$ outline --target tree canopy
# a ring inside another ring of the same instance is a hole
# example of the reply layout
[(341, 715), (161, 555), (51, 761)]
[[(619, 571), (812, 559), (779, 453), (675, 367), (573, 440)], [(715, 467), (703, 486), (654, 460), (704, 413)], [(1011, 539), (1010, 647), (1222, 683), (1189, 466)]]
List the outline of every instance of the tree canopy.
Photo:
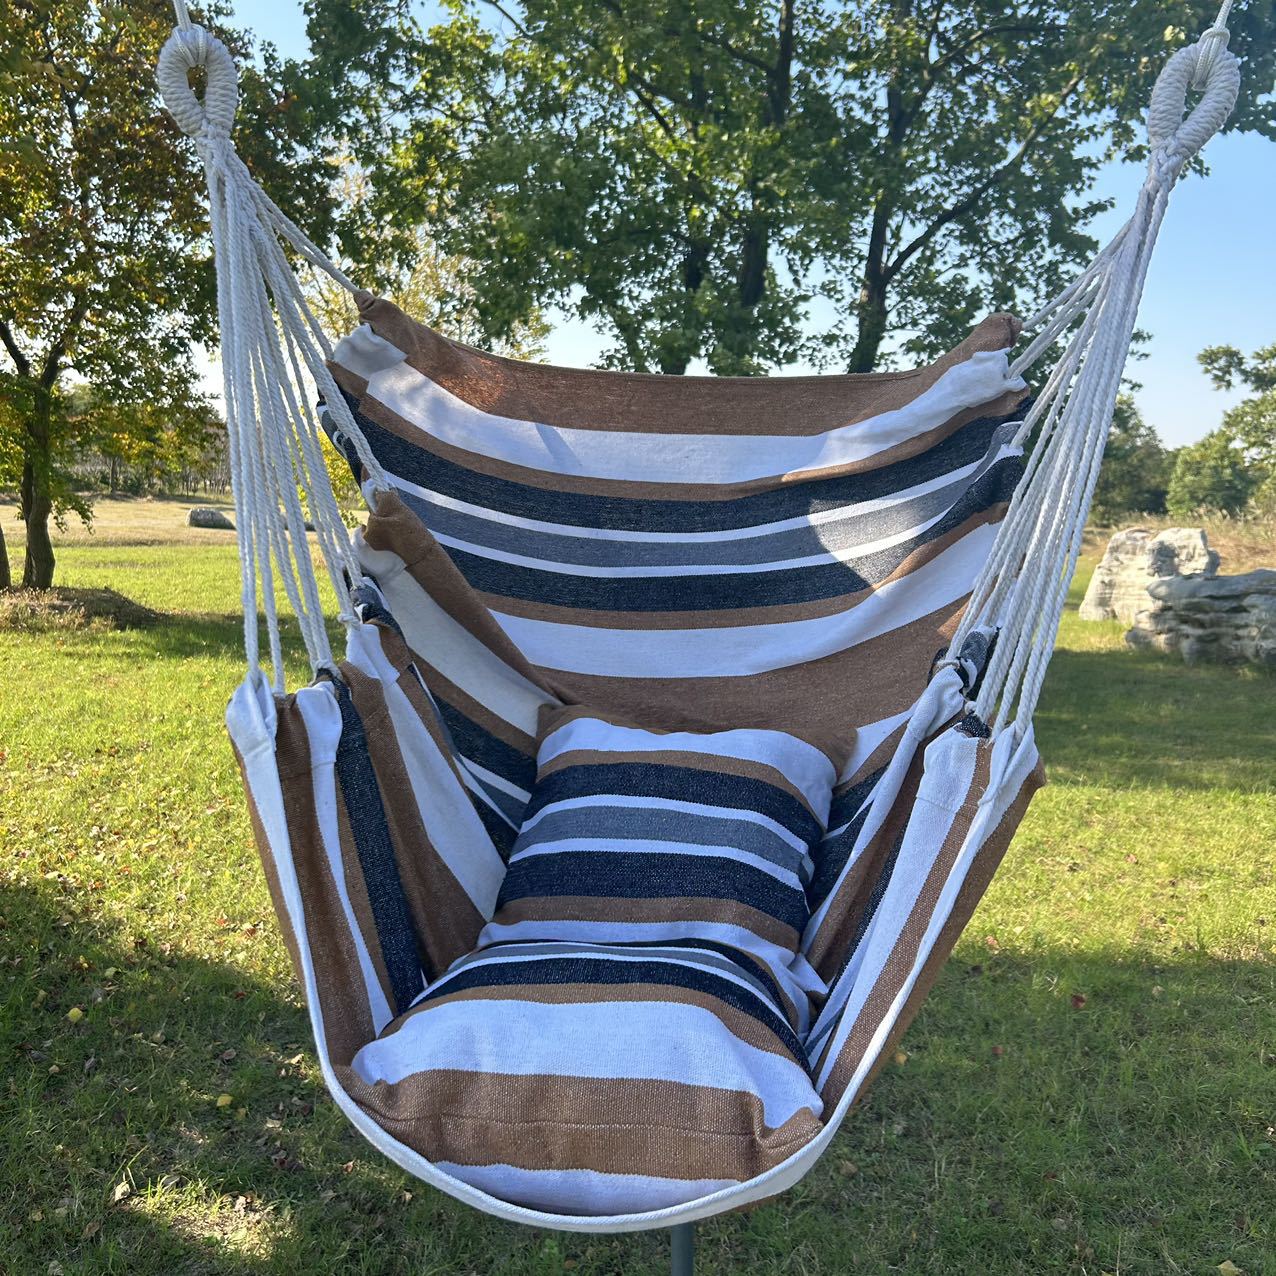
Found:
[[(486, 335), (499, 337), (534, 306), (561, 305), (604, 328), (612, 340), (608, 363), (678, 373), (698, 358), (718, 373), (753, 373), (799, 357), (866, 372), (889, 356), (925, 357), (950, 344), (984, 311), (1030, 308), (1053, 293), (1094, 246), (1084, 227), (1098, 206), (1087, 193), (1098, 166), (1111, 153), (1138, 155), (1147, 92), (1166, 55), (1209, 23), (1209, 4), (1027, 3), (932, 0), (704, 0), (688, 5), (649, 0), (448, 1), (445, 20), (423, 30), (405, 0), (310, 0), (312, 58), (298, 84), (316, 127), (349, 146), (373, 184), (373, 221), (427, 223), (444, 251), (474, 263), (475, 312)], [(1272, 5), (1237, 13), (1232, 46), (1247, 57), (1247, 94), (1233, 125), (1272, 133), (1276, 107), (1260, 98), (1273, 66)], [(346, 245), (356, 256), (366, 220), (345, 225)]]
[[(126, 5), (83, 0), (27, 0), (7, 6), (0, 28), (0, 325), (0, 390), (7, 424), (0, 428), (0, 470), (16, 471), (27, 542), (24, 584), (41, 588), (51, 583), (54, 563), (48, 523), (73, 509), (88, 514), (65, 468), (80, 431), (71, 391), (86, 384), (98, 405), (109, 405), (116, 423), (150, 423), (163, 414), (174, 425), (199, 419), (191, 343), (213, 338), (213, 289), (206, 237), (204, 181), (194, 150), (162, 107), (154, 87), (155, 58), (172, 27), (171, 9), (163, 0), (131, 0)], [(279, 81), (280, 65), (270, 56), (244, 76), (242, 149), (284, 205), (300, 210), (319, 235), (327, 231), (333, 206), (327, 172), (297, 162), (299, 118)], [(240, 55), (247, 52), (242, 36), (217, 28)]]

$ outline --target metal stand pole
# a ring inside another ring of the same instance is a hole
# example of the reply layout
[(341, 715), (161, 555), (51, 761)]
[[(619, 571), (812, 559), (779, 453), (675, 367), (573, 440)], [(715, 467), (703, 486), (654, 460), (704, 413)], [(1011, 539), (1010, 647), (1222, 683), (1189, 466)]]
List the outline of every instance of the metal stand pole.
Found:
[(693, 1276), (694, 1233), (695, 1223), (686, 1223), (671, 1227), (672, 1276)]

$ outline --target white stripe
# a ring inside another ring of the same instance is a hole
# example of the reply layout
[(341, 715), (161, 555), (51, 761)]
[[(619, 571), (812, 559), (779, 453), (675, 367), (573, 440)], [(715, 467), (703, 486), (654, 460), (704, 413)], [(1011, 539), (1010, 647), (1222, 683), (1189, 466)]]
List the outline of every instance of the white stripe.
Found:
[(446, 1070), (513, 1076), (555, 1075), (564, 1077), (668, 1080), (687, 1085), (754, 1094), (760, 1099), (768, 1128), (778, 1128), (803, 1108), (818, 1116), (823, 1106), (803, 1068), (789, 1057), (755, 1047), (732, 1034), (713, 1011), (680, 1002), (607, 1001), (562, 1004), (521, 1001), (512, 989), (508, 999), (455, 1000), (411, 1014), (397, 1030), (362, 1047), (352, 1062), (353, 1071), (368, 1084), (395, 1084), (419, 1072)]
[(728, 1179), (708, 1180), (661, 1178), (629, 1174), (612, 1174), (589, 1170), (530, 1170), (505, 1164), (467, 1165), (439, 1161), (438, 1168), (483, 1191), (530, 1208), (571, 1214), (592, 1215), (670, 1207), (694, 1200), (721, 1189), (734, 1186), (737, 1181)]
[[(661, 799), (660, 805), (662, 810), (712, 818), (744, 820), (767, 829), (800, 852), (806, 852), (806, 843), (787, 828), (762, 813), (745, 808), (724, 807), (674, 799)], [(647, 797), (618, 794), (593, 794), (585, 796), (567, 798), (545, 805), (523, 824), (522, 831), (526, 834), (551, 812), (594, 807), (606, 810), (615, 807), (638, 808), (648, 812), (651, 808), (651, 799)]]
[(875, 750), (891, 733), (908, 720), (913, 711), (913, 705), (902, 712), (881, 720), (859, 727), (856, 734), (855, 745), (849, 758), (838, 777), (838, 783), (850, 779), (863, 765)]
[(553, 699), (496, 655), (460, 623), (453, 619), (404, 568), (403, 562), (395, 553), (371, 549), (359, 534), (356, 539), (360, 563), (376, 578), (387, 606), (408, 639), (408, 645), (423, 656), (434, 669), (494, 714), (532, 736), (536, 735), (539, 708)]
[(1024, 389), (1025, 381), (1009, 376), (1007, 351), (975, 352), (967, 360), (946, 370), (928, 389), (900, 408), (812, 436), (766, 436), (644, 433), (561, 427), (487, 413), (471, 405), (403, 362), (373, 371), (367, 379), (366, 395), (445, 444), (498, 461), (551, 474), (631, 481), (684, 484), (692, 474), (696, 485), (738, 483), (760, 478), (842, 466), (867, 459), (942, 425), (959, 411), (989, 402), (1010, 390)]
[(497, 611), (491, 613), (532, 663), (546, 668), (600, 676), (670, 678), (741, 677), (814, 661), (893, 631), (965, 596), (992, 544), (999, 524), (982, 524), (926, 564), (903, 577), (879, 587), (847, 611), (824, 617), (763, 625), (695, 629), (643, 630), (597, 628), (517, 617)]
[(323, 852), (338, 893), (344, 919), (356, 954), (374, 1030), (380, 1032), (393, 1016), (354, 913), (346, 880), (345, 864), (341, 852), (336, 800), (335, 756), (342, 729), (341, 711), (330, 688), (323, 684), (298, 689), (294, 700), (304, 722), (310, 752), (311, 778), (316, 818)]
[(505, 867), (464, 788), (421, 719), (416, 708), (395, 681), (387, 677), (395, 673), (380, 648), (380, 631), (372, 624), (351, 629), (348, 641), (348, 656), (352, 664), (381, 681), (395, 739), (399, 747), (415, 803), (433, 847), (483, 918), (489, 918), (494, 910)]
[(734, 847), (645, 839), (603, 839), (580, 837), (536, 842), (519, 850), (510, 857), (509, 865), (543, 855), (582, 853), (674, 855), (721, 859), (750, 866), (801, 892), (805, 888), (796, 873), (782, 865)]

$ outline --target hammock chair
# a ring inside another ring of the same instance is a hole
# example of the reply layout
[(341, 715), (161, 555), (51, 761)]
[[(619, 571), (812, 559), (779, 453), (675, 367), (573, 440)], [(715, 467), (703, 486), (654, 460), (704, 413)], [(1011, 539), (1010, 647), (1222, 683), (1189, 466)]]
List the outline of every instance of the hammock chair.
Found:
[[(1148, 119), (1150, 166), (1132, 218), (1071, 286), (1026, 323), (995, 314), (934, 364), (902, 373), (780, 378), (668, 377), (562, 368), (503, 359), (448, 339), (356, 286), (264, 195), (232, 148), (238, 79), (228, 51), (178, 5), (158, 71), (165, 104), (200, 149), (210, 194), (248, 671), (226, 714), (271, 895), (305, 996), (325, 1085), (354, 1128), (405, 1171), (505, 1220), (588, 1233), (675, 1226), (676, 1261), (689, 1271), (690, 1222), (778, 1195), (809, 1171), (914, 1015), (993, 874), (1042, 776), (1031, 721), (1076, 560), (1152, 247), (1175, 179), (1230, 114), (1240, 84), (1222, 13), (1197, 44), (1172, 54), (1154, 89)], [(293, 270), (301, 259), (352, 291), (362, 322), (334, 345), (319, 328)], [(323, 430), (349, 460), (369, 505), (365, 528), (348, 534), (326, 477)], [(295, 612), (315, 676), (310, 685), (285, 694), (276, 588)], [(311, 517), (347, 633), (345, 659), (333, 657), (304, 525)], [(1061, 352), (1030, 395), (1024, 375), (1056, 346)], [(258, 606), (264, 610), (271, 678), (260, 663)], [(202, 101), (187, 73), (205, 72)]]

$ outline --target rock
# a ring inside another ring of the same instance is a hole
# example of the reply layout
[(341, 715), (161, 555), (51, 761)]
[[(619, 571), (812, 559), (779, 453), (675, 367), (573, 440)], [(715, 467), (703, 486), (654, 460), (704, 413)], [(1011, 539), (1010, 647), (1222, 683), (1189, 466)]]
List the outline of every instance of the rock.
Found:
[(1179, 654), (1188, 664), (1203, 660), (1253, 663), (1276, 671), (1276, 569), (1260, 569), (1235, 576), (1174, 576), (1152, 581), (1147, 587), (1148, 598), (1125, 637), (1129, 645)]
[(188, 526), (207, 529), (228, 530), (234, 531), (234, 525), (224, 512), (212, 507), (195, 507), (189, 511), (187, 521)]
[(1155, 535), (1145, 528), (1131, 528), (1116, 533), (1109, 541), (1103, 558), (1093, 574), (1079, 613), (1082, 620), (1121, 620), (1129, 625), (1148, 601), (1147, 589), (1154, 580), (1199, 574), (1211, 578), (1218, 572), (1219, 556), (1209, 548), (1205, 531), (1200, 528), (1169, 528)]

